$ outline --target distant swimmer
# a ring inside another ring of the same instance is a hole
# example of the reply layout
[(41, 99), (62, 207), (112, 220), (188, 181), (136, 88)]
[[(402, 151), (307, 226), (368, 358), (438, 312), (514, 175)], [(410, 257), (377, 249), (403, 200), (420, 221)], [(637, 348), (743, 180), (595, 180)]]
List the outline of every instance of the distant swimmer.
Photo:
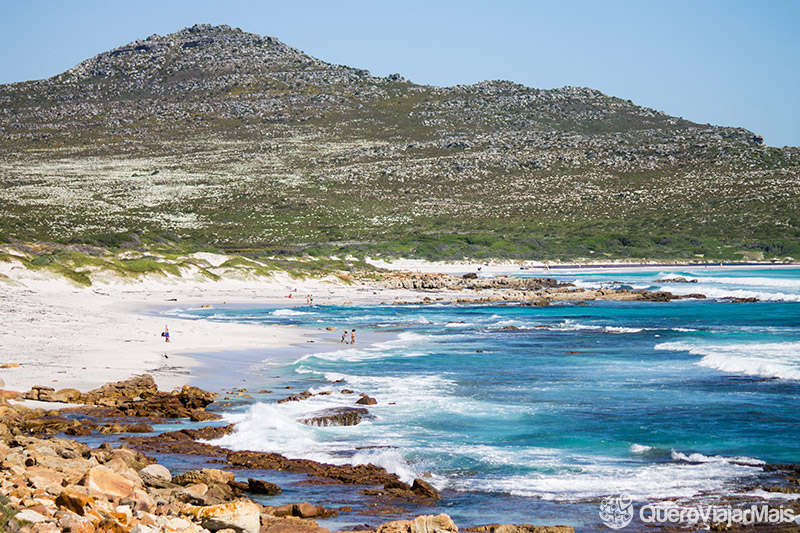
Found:
[(165, 338), (165, 342), (170, 342), (170, 336), (169, 332), (168, 327), (166, 324), (164, 332), (162, 332), (161, 336)]
[(347, 340), (348, 332), (349, 331), (345, 330), (341, 338), (340, 343), (344, 342), (343, 343), (347, 344), (348, 342)]
[(355, 342), (355, 329), (352, 329), (351, 334), (351, 340), (350, 344), (354, 344)]

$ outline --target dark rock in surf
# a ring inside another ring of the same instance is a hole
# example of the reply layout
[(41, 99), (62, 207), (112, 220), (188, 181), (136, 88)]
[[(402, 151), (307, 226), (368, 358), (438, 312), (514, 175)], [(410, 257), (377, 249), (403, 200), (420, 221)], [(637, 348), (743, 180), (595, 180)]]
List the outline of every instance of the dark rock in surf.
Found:
[(420, 496), (434, 499), (439, 501), (442, 497), (438, 490), (428, 483), (418, 478), (416, 478), (413, 482), (411, 489), (412, 492)]
[(282, 493), (282, 489), (278, 485), (262, 480), (252, 478), (248, 478), (247, 485), (247, 491), (253, 494), (260, 494), (272, 496)]
[(378, 404), (376, 399), (365, 394), (362, 394), (361, 398), (355, 402), (357, 403), (355, 404), (366, 405), (374, 405)]
[(315, 416), (299, 420), (299, 422), (306, 425), (326, 427), (329, 426), (351, 426), (359, 424), (369, 413), (367, 409), (363, 408), (342, 407), (328, 409), (320, 412)]

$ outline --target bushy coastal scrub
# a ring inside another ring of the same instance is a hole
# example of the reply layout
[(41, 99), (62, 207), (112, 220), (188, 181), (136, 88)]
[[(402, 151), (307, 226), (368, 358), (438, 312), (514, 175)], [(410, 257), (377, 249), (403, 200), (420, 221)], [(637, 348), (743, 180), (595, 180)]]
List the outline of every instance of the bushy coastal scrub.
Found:
[(345, 282), (351, 282), (353, 273), (365, 274), (374, 271), (374, 267), (363, 261), (355, 258), (343, 259), (304, 257), (279, 257), (260, 255), (251, 256), (210, 254), (219, 258), (219, 262), (212, 262), (203, 253), (186, 248), (163, 246), (146, 250), (110, 250), (99, 248), (87, 248), (51, 243), (6, 244), (0, 251), (0, 262), (19, 266), (34, 272), (44, 272), (67, 278), (80, 286), (91, 286), (94, 279), (111, 277), (121, 280), (134, 280), (143, 276), (170, 277), (214, 281), (222, 279), (255, 279), (269, 277), (281, 272), (295, 278), (335, 276)]
[(153, 36), (96, 56), (51, 79), (0, 86), (0, 156), (5, 172), (0, 184), (0, 239), (85, 243), (116, 250), (140, 246), (137, 239), (211, 247), (233, 253), (284, 255), (377, 254), (445, 259), (468, 257), (581, 260), (610, 258), (735, 260), (800, 258), (800, 149), (767, 147), (761, 137), (744, 129), (698, 124), (586, 88), (533, 89), (505, 81), (489, 81), (467, 86), (441, 87), (418, 85), (395, 75), (385, 79), (356, 68), (325, 63), (276, 40), (225, 27), (196, 26), (165, 36)]

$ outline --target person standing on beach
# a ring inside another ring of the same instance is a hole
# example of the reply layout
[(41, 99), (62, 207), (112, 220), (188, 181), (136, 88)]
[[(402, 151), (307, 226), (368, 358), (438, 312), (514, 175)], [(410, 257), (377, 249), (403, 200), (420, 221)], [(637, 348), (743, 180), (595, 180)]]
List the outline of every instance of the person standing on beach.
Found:
[(340, 343), (344, 342), (346, 344), (348, 343), (347, 338), (348, 333), (347, 330), (345, 330), (341, 338)]
[(355, 342), (355, 329), (352, 329), (351, 334), (351, 340), (350, 344), (354, 344)]
[(165, 329), (163, 333), (162, 334), (163, 337), (165, 337), (165, 342), (170, 342), (170, 336), (169, 332), (168, 327), (169, 326), (165, 325)]

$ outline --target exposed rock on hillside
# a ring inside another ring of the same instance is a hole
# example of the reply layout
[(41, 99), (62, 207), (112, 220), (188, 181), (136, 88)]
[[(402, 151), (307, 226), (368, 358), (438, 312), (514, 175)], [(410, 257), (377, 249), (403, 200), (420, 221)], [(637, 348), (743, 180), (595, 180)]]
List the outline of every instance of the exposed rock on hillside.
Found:
[(586, 88), (533, 89), (505, 81), (488, 81), (469, 86), (439, 87), (412, 84), (396, 74), (382, 79), (360, 69), (323, 62), (277, 40), (222, 26), (198, 25), (164, 36), (154, 35), (93, 57), (54, 78), (0, 86), (0, 159), (4, 167), (0, 235), (31, 241), (36, 239), (137, 245), (137, 239), (182, 239), (234, 248), (303, 249), (328, 243), (338, 248), (430, 257), (496, 256), (553, 257), (647, 256), (749, 258), (799, 255), (800, 215), (795, 199), (800, 195), (800, 151), (767, 147), (759, 136), (743, 129), (696, 124)]

